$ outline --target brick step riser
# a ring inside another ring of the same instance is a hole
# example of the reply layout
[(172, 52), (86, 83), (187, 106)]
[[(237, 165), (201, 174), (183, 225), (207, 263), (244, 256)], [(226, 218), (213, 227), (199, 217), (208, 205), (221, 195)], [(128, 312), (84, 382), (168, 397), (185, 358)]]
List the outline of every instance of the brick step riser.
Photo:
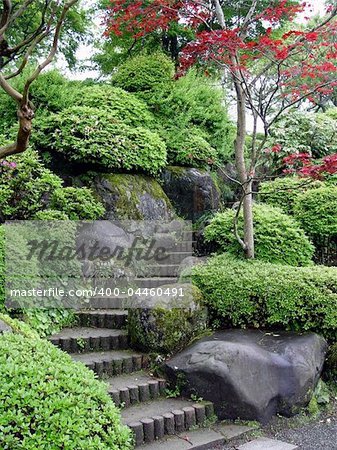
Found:
[(85, 364), (88, 368), (95, 372), (99, 379), (106, 379), (110, 377), (115, 376), (130, 374), (134, 372), (138, 372), (149, 367), (149, 359), (145, 356), (130, 356), (130, 358), (117, 359), (113, 360), (88, 363)]
[(105, 314), (96, 314), (92, 313), (88, 314), (84, 313), (80, 313), (76, 316), (78, 317), (78, 321), (77, 325), (81, 327), (93, 327), (97, 328), (120, 329), (125, 329), (127, 326), (127, 313), (122, 315)]
[(214, 417), (214, 411), (213, 404), (208, 403), (206, 404), (197, 404), (190, 407), (185, 407), (180, 410), (176, 410), (166, 414), (143, 419), (137, 422), (127, 424), (134, 434), (136, 446), (154, 442), (168, 435), (175, 435), (191, 429), (197, 426), (203, 426), (208, 418)]
[(148, 289), (160, 287), (165, 285), (169, 285), (177, 283), (178, 281), (176, 277), (171, 277), (171, 280), (168, 276), (167, 278), (163, 277), (161, 278), (155, 279), (143, 278), (139, 278), (135, 281), (136, 287), (141, 289), (148, 288)]
[[(188, 257), (189, 257), (193, 256), (193, 252), (190, 250), (186, 252), (181, 252), (169, 253), (166, 258), (160, 261), (155, 261), (156, 264), (161, 265), (180, 265), (182, 261)], [(152, 261), (148, 262), (152, 264)]]
[(51, 340), (52, 343), (62, 350), (68, 353), (79, 353), (100, 351), (117, 350), (125, 350), (129, 348), (128, 335), (121, 335), (119, 336), (96, 337), (84, 338), (80, 339), (72, 338), (61, 339)]
[(178, 277), (180, 274), (181, 269), (180, 265), (159, 265), (157, 266), (149, 266), (144, 269), (143, 273), (138, 274), (138, 278), (155, 277)]
[(157, 399), (165, 394), (166, 386), (166, 380), (155, 380), (137, 385), (133, 385), (129, 386), (124, 389), (114, 390), (110, 390), (109, 393), (113, 400), (116, 406), (126, 408), (132, 405), (140, 403), (146, 402)]

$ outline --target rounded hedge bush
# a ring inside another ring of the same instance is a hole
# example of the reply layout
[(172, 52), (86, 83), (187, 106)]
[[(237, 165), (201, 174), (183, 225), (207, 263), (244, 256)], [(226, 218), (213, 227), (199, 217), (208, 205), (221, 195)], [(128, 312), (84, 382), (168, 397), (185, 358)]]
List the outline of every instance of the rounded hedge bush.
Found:
[(295, 216), (309, 235), (314, 236), (332, 236), (337, 235), (337, 186), (324, 186), (317, 189), (310, 190), (298, 196), (294, 209)]
[(152, 105), (157, 96), (162, 96), (165, 92), (169, 92), (171, 84), (173, 80), (175, 72), (174, 64), (171, 59), (164, 54), (158, 52), (151, 54), (142, 54), (129, 59), (123, 64), (119, 66), (117, 72), (113, 75), (112, 80), (113, 85), (121, 88), (129, 92), (135, 93), (139, 97), (144, 99)]
[(86, 188), (81, 188), (67, 187), (54, 190), (50, 204), (51, 208), (54, 210), (63, 212), (70, 220), (96, 220), (100, 218), (104, 215), (105, 209), (101, 203), (95, 199), (90, 189)]
[(94, 373), (81, 364), (73, 362), (70, 356), (56, 348), (49, 342), (32, 336), (30, 337), (12, 333), (6, 333), (0, 337), (0, 376), (1, 380), (0, 391), (0, 435), (1, 447), (5, 450), (33, 449), (46, 450), (54, 449), (81, 450), (128, 450), (132, 448), (131, 430), (121, 425), (120, 414), (108, 394), (106, 385), (95, 379)]
[(296, 177), (282, 177), (261, 183), (259, 187), (259, 195), (258, 197), (261, 202), (266, 203), (272, 206), (279, 207), (287, 214), (294, 214), (294, 206), (299, 195), (311, 189), (315, 189), (324, 185), (323, 183), (317, 180), (303, 179)]
[(41, 118), (37, 125), (37, 132), (32, 136), (38, 148), (42, 150), (53, 150), (64, 155), (69, 161), (92, 164), (108, 169), (136, 170), (156, 174), (166, 163), (166, 146), (157, 134), (141, 127), (132, 128), (122, 123), (103, 109), (75, 106), (65, 110), (60, 113)]
[(37, 152), (32, 150), (28, 150), (21, 154), (9, 157), (8, 160), (3, 160), (0, 164), (0, 210), (4, 219), (30, 219), (40, 210), (44, 208), (54, 190), (62, 186), (62, 179), (44, 167), (40, 160)]
[(228, 255), (221, 255), (210, 259), (208, 263), (195, 267), (192, 271), (192, 280), (199, 287), (205, 298), (205, 303), (210, 310), (214, 325), (229, 327), (244, 327), (293, 330), (298, 332), (315, 331), (336, 343), (337, 338), (337, 268), (331, 268), (322, 266), (304, 267), (296, 267), (266, 263), (254, 260), (240, 260)]
[[(256, 256), (257, 259), (275, 263), (287, 264), (295, 266), (304, 266), (312, 264), (312, 260), (314, 248), (305, 233), (293, 218), (283, 213), (281, 209), (263, 204), (255, 204), (253, 208), (254, 218), (254, 225)], [(221, 248), (224, 251), (237, 256), (244, 256), (243, 251), (234, 234), (234, 219), (237, 211), (229, 209), (224, 212), (216, 214), (209, 225), (205, 229), (205, 237), (208, 242), (216, 242)], [(241, 212), (238, 223), (238, 232), (243, 237), (243, 217)]]
[(75, 89), (74, 92), (70, 98), (71, 102), (70, 106), (74, 105), (98, 108), (105, 111), (105, 112), (126, 124), (133, 127), (138, 127), (140, 126), (152, 129), (155, 129), (155, 119), (145, 103), (132, 94), (122, 89), (106, 85), (95, 85), (88, 87), (80, 87), (80, 89)]
[(69, 218), (65, 212), (52, 209), (48, 209), (46, 210), (37, 212), (35, 216), (34, 215), (34, 220), (43, 220), (47, 221), (52, 220), (69, 220)]

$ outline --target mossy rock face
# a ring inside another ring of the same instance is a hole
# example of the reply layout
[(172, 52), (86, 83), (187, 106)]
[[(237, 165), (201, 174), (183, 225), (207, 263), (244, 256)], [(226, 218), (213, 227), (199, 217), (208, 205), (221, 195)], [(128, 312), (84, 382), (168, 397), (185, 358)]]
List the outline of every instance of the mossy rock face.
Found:
[(178, 285), (162, 286), (163, 293), (167, 289), (177, 288), (179, 290), (183, 286), (184, 297), (170, 295), (147, 297), (143, 302), (144, 308), (137, 308), (129, 310), (128, 323), (129, 333), (132, 347), (142, 351), (164, 354), (173, 354), (187, 346), (193, 339), (201, 336), (207, 329), (207, 310), (203, 303), (203, 298), (199, 289), (192, 285), (187, 284), (183, 285)]
[(216, 211), (221, 207), (221, 192), (210, 171), (204, 169), (190, 168), (174, 166), (169, 166), (164, 170), (161, 183), (166, 194), (172, 202), (178, 213), (184, 218), (188, 220), (196, 221), (207, 212)]
[(141, 175), (123, 174), (101, 174), (96, 176), (93, 182), (93, 188), (98, 198), (103, 204), (106, 210), (105, 220), (170, 220), (176, 216), (170, 201), (157, 181), (153, 178)]

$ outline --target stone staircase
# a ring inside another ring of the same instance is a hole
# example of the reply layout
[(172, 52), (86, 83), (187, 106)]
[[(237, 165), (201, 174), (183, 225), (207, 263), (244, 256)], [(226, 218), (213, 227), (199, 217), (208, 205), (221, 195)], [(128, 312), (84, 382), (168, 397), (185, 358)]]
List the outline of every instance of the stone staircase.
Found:
[(125, 329), (127, 318), (127, 311), (110, 309), (95, 311), (82, 311), (78, 313), (79, 318), (77, 327), (64, 329), (50, 338), (51, 342), (64, 351), (69, 352), (75, 361), (80, 361), (96, 373), (98, 377), (108, 383), (108, 391), (117, 406), (121, 408), (122, 419), (123, 423), (129, 426), (134, 432), (136, 445), (147, 444), (163, 439), (167, 435), (177, 435), (188, 430), (206, 425), (214, 419), (213, 403), (207, 402), (196, 403), (189, 399), (177, 398), (166, 398), (166, 391), (167, 385), (165, 379), (153, 377), (147, 371), (149, 364), (149, 356), (134, 351), (128, 347), (128, 335)]

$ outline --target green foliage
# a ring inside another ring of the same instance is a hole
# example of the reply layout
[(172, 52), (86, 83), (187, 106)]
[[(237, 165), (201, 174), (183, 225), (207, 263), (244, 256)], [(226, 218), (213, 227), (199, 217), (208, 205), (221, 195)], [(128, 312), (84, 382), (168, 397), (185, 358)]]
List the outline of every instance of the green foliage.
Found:
[(63, 328), (73, 325), (76, 319), (75, 316), (74, 311), (70, 309), (62, 309), (58, 308), (50, 309), (38, 309), (32, 308), (24, 311), (24, 319), (26, 323), (42, 337), (49, 336), (58, 332)]
[(233, 154), (233, 146), (235, 130), (233, 124), (229, 118), (226, 105), (224, 103), (224, 92), (218, 85), (217, 81), (198, 74), (193, 70), (173, 83), (170, 93), (160, 105), (159, 118), (162, 123), (164, 128), (171, 132), (166, 140), (168, 151), (173, 150), (173, 156), (179, 145), (186, 146), (192, 137), (191, 148), (200, 146), (202, 151), (205, 145), (194, 141), (201, 137), (208, 142), (209, 147), (215, 148), (217, 152), (217, 159), (226, 159)]
[(32, 150), (27, 150), (26, 152), (8, 158), (8, 162), (17, 164), (15, 168), (8, 166), (2, 166), (0, 169), (1, 173), (0, 188), (0, 211), (5, 219), (28, 219), (34, 216), (36, 212), (44, 208), (47, 203), (50, 196), (54, 190), (62, 186), (62, 180), (41, 164), (37, 152)]
[(133, 127), (155, 128), (155, 119), (145, 103), (139, 99), (134, 95), (119, 88), (106, 85), (96, 85), (87, 87), (79, 85), (77, 89), (72, 90), (72, 95), (69, 96), (68, 106), (74, 105), (98, 108), (126, 124)]
[(69, 218), (65, 212), (57, 210), (51, 209), (47, 209), (42, 211), (38, 211), (34, 217), (34, 220), (43, 220), (47, 221), (54, 220), (60, 221), (58, 220), (69, 220)]
[(294, 212), (294, 206), (299, 195), (311, 189), (315, 189), (322, 186), (322, 182), (308, 179), (302, 179), (295, 177), (284, 177), (282, 178), (277, 178), (272, 181), (267, 181), (260, 184), (259, 189), (259, 200), (272, 206), (279, 207), (286, 213), (292, 215)]
[(113, 85), (133, 93), (156, 109), (160, 103), (160, 99), (168, 93), (172, 85), (175, 70), (173, 62), (163, 53), (154, 53), (152, 54), (142, 54), (128, 60), (118, 68), (117, 72), (113, 75), (112, 80)]
[(287, 114), (279, 121), (275, 124), (271, 130), (271, 144), (278, 144), (282, 145), (282, 151), (291, 154), (299, 152), (308, 152), (316, 158), (319, 158), (329, 154), (337, 152), (336, 136), (337, 132), (337, 122), (331, 115), (323, 113), (311, 113), (295, 111)]
[(198, 167), (203, 168), (218, 161), (218, 153), (206, 140), (207, 136), (202, 131), (195, 127), (189, 130), (188, 135), (186, 130), (180, 130), (175, 128), (168, 131), (164, 132), (163, 137), (168, 147), (168, 159), (170, 164), (175, 164), (181, 166)]
[[(253, 208), (255, 229), (255, 235), (256, 257), (257, 259), (274, 263), (287, 264), (295, 266), (305, 266), (311, 264), (314, 251), (314, 248), (305, 234), (296, 221), (291, 217), (283, 213), (281, 209), (263, 204), (255, 204)], [(226, 211), (216, 214), (209, 225), (205, 229), (205, 237), (208, 242), (214, 241), (219, 244), (222, 250), (237, 256), (243, 257), (243, 251), (234, 234), (234, 223), (236, 211), (228, 208)], [(243, 235), (243, 216), (241, 211), (238, 221), (238, 231), (241, 236)]]
[(294, 209), (296, 217), (308, 234), (312, 236), (332, 236), (337, 235), (337, 186), (323, 186), (317, 189), (310, 190), (298, 196)]
[(329, 348), (327, 355), (325, 369), (325, 374), (326, 378), (335, 382), (337, 381), (337, 342), (334, 342)]
[(132, 128), (118, 121), (114, 116), (109, 114), (103, 109), (76, 106), (65, 110), (58, 114), (54, 114), (40, 120), (37, 131), (33, 137), (38, 148), (42, 150), (53, 150), (62, 154), (72, 162), (95, 164), (108, 169), (138, 170), (155, 174), (166, 164), (166, 149), (165, 145), (158, 135), (142, 127)]
[(2, 381), (0, 388), (0, 415), (1, 447), (8, 450), (31, 449), (48, 450), (52, 449), (87, 450), (127, 450), (132, 448), (132, 440), (130, 430), (120, 424), (120, 414), (107, 393), (106, 385), (95, 379), (94, 373), (81, 364), (73, 362), (70, 356), (62, 352), (47, 341), (34, 337), (26, 337), (19, 334), (5, 333), (0, 339), (0, 377)]
[(337, 334), (337, 268), (330, 268), (322, 266), (304, 267), (296, 267), (266, 263), (255, 260), (239, 260), (227, 255), (221, 255), (211, 259), (208, 263), (194, 268), (192, 277), (193, 281), (201, 290), (214, 319), (219, 319), (224, 326), (283, 329), (301, 332), (308, 331), (315, 331), (336, 342)]
[(5, 299), (5, 234), (3, 226), (0, 226), (0, 311), (2, 310), (4, 305)]
[(102, 217), (105, 211), (103, 205), (95, 199), (89, 188), (81, 188), (67, 187), (65, 188), (60, 188), (55, 190), (52, 196), (50, 204), (51, 208), (57, 211), (62, 211), (71, 220), (96, 220)]

